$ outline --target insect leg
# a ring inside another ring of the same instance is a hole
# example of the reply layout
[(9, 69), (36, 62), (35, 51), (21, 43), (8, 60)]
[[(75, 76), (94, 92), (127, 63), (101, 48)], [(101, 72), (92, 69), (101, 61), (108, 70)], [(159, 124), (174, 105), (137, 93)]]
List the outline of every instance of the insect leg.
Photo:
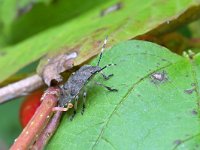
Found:
[(98, 82), (95, 83), (100, 86), (105, 88), (110, 91), (117, 92), (119, 90), (115, 89), (114, 89), (103, 84)]
[(109, 78), (111, 77), (115, 74), (105, 75), (102, 71), (101, 73), (102, 75), (105, 80), (111, 79)]
[(86, 91), (83, 93), (83, 104), (81, 113), (83, 116), (83, 114), (85, 110), (86, 97), (87, 94)]
[(78, 100), (78, 96), (75, 97), (74, 110), (72, 116), (70, 118), (71, 122), (72, 121), (76, 114), (77, 106)]

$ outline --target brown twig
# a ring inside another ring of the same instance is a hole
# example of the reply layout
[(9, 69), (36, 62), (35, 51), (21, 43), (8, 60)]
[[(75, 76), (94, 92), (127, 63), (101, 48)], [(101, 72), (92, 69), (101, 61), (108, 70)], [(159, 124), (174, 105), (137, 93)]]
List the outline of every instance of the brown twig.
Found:
[(34, 75), (30, 77), (24, 79), (14, 83), (6, 86), (2, 88), (0, 88), (0, 104), (8, 101), (14, 98), (28, 94), (30, 92), (35, 91), (33, 90), (37, 89), (43, 85), (44, 85), (44, 84), (41, 77), (40, 76), (36, 74), (37, 75)]
[(60, 122), (61, 116), (62, 116), (62, 112), (61, 111), (57, 111), (54, 115), (51, 120), (47, 126), (41, 134), (37, 140), (33, 147), (33, 150), (43, 150), (45, 146), (55, 132)]
[(53, 111), (57, 111), (56, 112), (49, 123), (48, 123), (47, 127), (43, 130), (33, 147), (32, 149), (35, 150), (43, 150), (45, 146), (50, 139), (52, 137), (56, 130), (60, 122), (61, 116), (63, 111), (68, 111), (68, 109), (73, 107), (73, 104), (69, 103), (68, 107), (67, 108), (55, 107), (51, 110)]
[(19, 136), (15, 141), (11, 147), (10, 150), (24, 150), (29, 149), (36, 140), (48, 122), (51, 117), (53, 113), (52, 108), (56, 106), (57, 104), (58, 99), (60, 96), (60, 88), (56, 87), (49, 87), (44, 93), (41, 99), (42, 101), (41, 105), (40, 105), (32, 118)]
[[(41, 104), (38, 108), (34, 115), (22, 132), (11, 147), (10, 150), (15, 150), (15, 149), (19, 150), (34, 149), (43, 149), (46, 144), (55, 131), (59, 123), (61, 117), (62, 111), (66, 111), (74, 105), (70, 104), (68, 108), (62, 108), (57, 107), (57, 102), (60, 96), (60, 88), (53, 87), (49, 87), (45, 92), (40, 100), (43, 100)], [(0, 89), (0, 103), (4, 103), (13, 98), (21, 96), (26, 94), (38, 88), (44, 84), (41, 77), (35, 74), (34, 76), (27, 78), (7, 86)], [(77, 58), (77, 53), (72, 53), (68, 55), (60, 55), (57, 57), (48, 60), (48, 64), (43, 68), (42, 72), (42, 76), (44, 80), (49, 86), (52, 80), (61, 81), (61, 77), (60, 73), (73, 67), (73, 61), (76, 56)], [(55, 108), (56, 113), (52, 120), (48, 125), (50, 119), (53, 114), (53, 108)], [(34, 143), (35, 141), (35, 145), (33, 145)]]

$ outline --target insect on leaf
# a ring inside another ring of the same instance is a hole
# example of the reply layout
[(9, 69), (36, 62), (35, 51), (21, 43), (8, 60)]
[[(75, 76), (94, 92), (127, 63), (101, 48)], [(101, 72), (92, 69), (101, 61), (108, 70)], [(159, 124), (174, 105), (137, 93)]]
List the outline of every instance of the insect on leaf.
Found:
[[(107, 74), (113, 73), (114, 75), (110, 80), (104, 81), (100, 75), (95, 79), (105, 84), (118, 89), (118, 92), (109, 92), (102, 88), (94, 85), (88, 89), (86, 108), (84, 115), (81, 115), (81, 102), (77, 110), (78, 114), (73, 121), (69, 121), (69, 116), (73, 112), (67, 112), (64, 117), (55, 135), (47, 147), (49, 149), (100, 149), (153, 149), (157, 148), (162, 149), (171, 149), (175, 148), (186, 149), (192, 149), (199, 145), (200, 134), (198, 113), (199, 111), (198, 105), (200, 98), (199, 92), (200, 80), (200, 56), (198, 53), (192, 61), (187, 58), (176, 55), (172, 53), (167, 49), (158, 45), (149, 42), (137, 41), (129, 41), (118, 44), (104, 53), (101, 64), (103, 66), (109, 63), (115, 63), (118, 65), (109, 68), (104, 72)], [(96, 64), (97, 58), (92, 64)]]

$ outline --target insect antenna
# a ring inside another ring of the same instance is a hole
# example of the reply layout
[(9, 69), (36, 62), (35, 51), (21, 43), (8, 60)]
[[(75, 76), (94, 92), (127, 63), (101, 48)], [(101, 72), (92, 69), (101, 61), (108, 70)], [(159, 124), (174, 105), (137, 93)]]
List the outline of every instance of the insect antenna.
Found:
[(98, 66), (99, 66), (103, 53), (104, 50), (107, 42), (108, 36), (106, 36), (106, 37), (103, 44), (99, 58), (97, 65)]
[(109, 64), (105, 66), (100, 69), (99, 72), (103, 70), (108, 67), (112, 66), (116, 66), (116, 64)]

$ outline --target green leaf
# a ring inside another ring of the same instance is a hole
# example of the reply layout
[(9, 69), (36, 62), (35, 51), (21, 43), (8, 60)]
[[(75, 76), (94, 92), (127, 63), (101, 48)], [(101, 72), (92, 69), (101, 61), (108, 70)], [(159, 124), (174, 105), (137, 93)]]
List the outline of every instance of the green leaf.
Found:
[[(51, 51), (55, 56), (59, 53), (68, 53), (71, 51), (79, 51), (79, 56), (76, 60), (75, 66), (87, 60), (96, 54), (99, 48), (99, 41), (103, 40), (107, 34), (109, 36), (111, 45), (134, 37), (152, 31), (152, 29), (159, 29), (159, 34), (175, 28), (186, 22), (191, 21), (199, 17), (199, 0), (172, 0), (166, 1), (164, 5), (162, 0), (159, 1), (155, 0), (151, 0), (146, 3), (140, 0), (127, 0), (121, 1), (122, 5), (121, 9), (112, 12), (104, 16), (101, 17), (102, 11), (106, 10), (120, 1), (116, 0), (108, 1), (100, 3), (100, 0), (97, 0), (93, 3), (100, 4), (92, 7), (86, 11), (82, 11), (76, 16), (59, 24), (35, 35), (17, 44), (3, 48), (0, 55), (0, 71), (1, 69), (0, 82), (1, 82), (18, 71), (18, 70), (31, 63), (37, 60)], [(7, 14), (14, 18), (14, 16), (11, 10), (17, 10), (9, 7), (11, 4), (8, 5), (9, 10), (4, 8), (3, 15), (1, 15), (2, 20), (6, 20), (4, 24), (10, 24), (12, 19), (7, 18)], [(19, 28), (15, 31), (20, 31), (20, 35), (16, 34), (19, 38), (21, 34), (25, 34), (31, 30), (34, 25), (30, 25), (30, 20), (26, 19), (22, 22), (28, 26), (26, 27), (22, 25), (22, 29)], [(35, 23), (34, 19), (39, 16), (36, 12), (32, 15), (33, 23)], [(57, 5), (52, 2), (50, 11), (52, 12)], [(46, 28), (49, 22), (38, 18), (37, 22), (47, 23)], [(71, 1), (62, 2), (63, 6), (70, 5)], [(13, 33), (7, 25), (5, 32)], [(82, 6), (89, 6), (92, 1), (86, 1), (87, 5)], [(52, 18), (50, 16), (49, 20), (53, 20), (60, 17), (59, 16)], [(73, 7), (74, 12), (76, 10), (79, 12), (76, 7)], [(153, 30), (153, 33), (157, 34), (157, 30)], [(55, 24), (55, 21), (50, 25)], [(66, 17), (65, 15), (61, 20)]]
[(3, 105), (0, 105), (0, 121), (1, 119), (0, 128), (0, 149), (9, 149), (10, 146), (20, 133), (22, 129), (19, 121), (19, 113), (20, 107), (22, 100), (22, 98), (16, 100), (11, 103), (7, 103)]
[[(137, 41), (126, 41), (115, 46), (108, 51), (104, 53), (101, 63), (101, 66), (111, 63), (115, 63), (118, 65), (108, 68), (105, 72), (107, 75), (113, 73), (114, 75), (110, 80), (104, 81), (100, 75), (93, 79), (104, 84), (118, 89), (118, 92), (108, 92), (104, 88), (91, 85), (88, 89), (86, 109), (83, 117), (81, 114), (81, 105), (79, 103), (78, 112), (73, 121), (69, 121), (69, 116), (73, 113), (68, 111), (63, 118), (57, 131), (47, 147), (47, 149), (109, 149), (135, 149), (140, 150), (149, 149), (171, 149), (175, 148), (183, 150), (192, 149), (199, 146), (200, 132), (198, 112), (199, 114), (199, 108), (198, 104), (200, 100), (199, 90), (200, 82), (200, 54), (196, 55), (193, 60), (173, 54), (167, 49), (158, 45), (149, 42)], [(156, 80), (153, 75), (164, 72), (164, 80)], [(92, 64), (96, 65), (97, 58)]]

